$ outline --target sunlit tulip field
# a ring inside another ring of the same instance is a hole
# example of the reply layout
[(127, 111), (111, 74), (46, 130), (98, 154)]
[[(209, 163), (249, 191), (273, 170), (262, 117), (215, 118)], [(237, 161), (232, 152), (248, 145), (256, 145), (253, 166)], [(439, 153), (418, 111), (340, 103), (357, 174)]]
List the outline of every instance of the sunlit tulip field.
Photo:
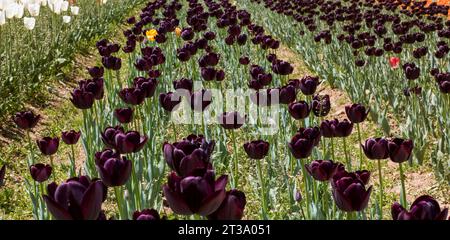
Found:
[(449, 1), (382, 0), (14, 0), (0, 0), (0, 175), (0, 219), (73, 220), (442, 220), (449, 220), (450, 194), (450, 26)]

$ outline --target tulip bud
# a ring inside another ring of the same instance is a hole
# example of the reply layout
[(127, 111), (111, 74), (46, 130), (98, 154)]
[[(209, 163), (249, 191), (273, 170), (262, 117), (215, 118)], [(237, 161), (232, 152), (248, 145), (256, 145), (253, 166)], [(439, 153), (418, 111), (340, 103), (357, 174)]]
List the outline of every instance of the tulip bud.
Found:
[(135, 211), (133, 214), (133, 220), (160, 220), (160, 216), (158, 212), (154, 209), (145, 209), (141, 211)]
[(61, 138), (65, 144), (72, 145), (77, 143), (81, 135), (81, 131), (77, 132), (73, 130), (69, 130), (71, 131), (63, 131), (62, 134)]
[(38, 182), (41, 183), (49, 179), (50, 176), (52, 172), (52, 168), (50, 165), (46, 165), (40, 163), (30, 166), (30, 173), (33, 179)]
[(49, 137), (44, 137), (43, 139), (37, 140), (36, 141), (39, 148), (42, 154), (47, 155), (52, 155), (56, 153), (58, 149), (59, 145), (59, 138), (57, 137), (53, 138)]
[(261, 140), (258, 140), (254, 141), (248, 142), (244, 144), (244, 149), (247, 154), (249, 158), (254, 159), (263, 159), (267, 154), (269, 150), (269, 143), (265, 141)]
[(396, 202), (392, 205), (391, 210), (393, 220), (446, 220), (448, 213), (448, 208), (446, 208), (441, 211), (439, 204), (433, 197), (426, 195), (422, 195), (415, 200), (410, 207), (410, 211), (408, 211), (402, 206)]
[(397, 163), (401, 163), (409, 160), (410, 159), (413, 147), (413, 141), (411, 140), (406, 140), (398, 138), (394, 138), (388, 142), (388, 146), (389, 156), (392, 161)]
[(299, 101), (299, 102), (290, 103), (288, 107), (288, 110), (290, 114), (294, 119), (298, 120), (306, 118), (309, 114), (311, 110), (307, 102), (303, 101)]
[(31, 111), (26, 111), (22, 112), (16, 113), (14, 117), (13, 116), (13, 120), (19, 128), (24, 129), (29, 129), (34, 128), (37, 124), (40, 118), (40, 115), (33, 115), (35, 114)]
[(243, 117), (237, 112), (225, 112), (218, 116), (219, 125), (220, 124), (225, 129), (237, 129), (241, 127), (245, 122), (245, 116)]
[(359, 104), (351, 104), (353, 105), (349, 105), (345, 106), (345, 111), (347, 116), (353, 124), (354, 123), (359, 123), (363, 122), (366, 118), (369, 112), (369, 109), (366, 110), (366, 109), (363, 105)]
[(114, 110), (114, 115), (119, 122), (123, 124), (128, 123), (130, 123), (132, 119), (133, 113), (133, 109), (131, 108), (119, 108)]

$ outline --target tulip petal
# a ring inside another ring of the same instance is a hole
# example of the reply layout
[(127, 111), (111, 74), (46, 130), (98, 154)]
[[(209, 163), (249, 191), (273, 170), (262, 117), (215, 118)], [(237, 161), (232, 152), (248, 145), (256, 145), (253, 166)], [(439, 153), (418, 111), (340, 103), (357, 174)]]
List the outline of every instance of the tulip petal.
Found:
[(100, 214), (103, 197), (104, 192), (103, 183), (100, 181), (96, 181), (90, 185), (84, 194), (84, 195), (81, 202), (81, 209), (84, 219), (89, 220), (96, 220)]
[(67, 210), (62, 207), (51, 198), (46, 195), (43, 195), (43, 198), (46, 203), (47, 207), (47, 208), (52, 215), (58, 220), (73, 220), (73, 219)]
[(177, 214), (185, 215), (189, 215), (193, 214), (189, 207), (179, 193), (176, 192), (171, 190), (167, 185), (164, 185), (163, 188), (164, 195), (171, 209)]
[(198, 212), (199, 215), (206, 216), (211, 214), (217, 210), (220, 206), (225, 198), (226, 194), (224, 187), (223, 189), (215, 192), (211, 195), (205, 199), (204, 199)]

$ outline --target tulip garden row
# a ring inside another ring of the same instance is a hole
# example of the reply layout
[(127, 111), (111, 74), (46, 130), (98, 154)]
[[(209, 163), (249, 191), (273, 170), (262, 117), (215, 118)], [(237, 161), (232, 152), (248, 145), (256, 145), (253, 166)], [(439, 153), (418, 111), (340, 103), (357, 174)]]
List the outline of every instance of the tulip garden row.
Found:
[(141, 0), (116, 0), (110, 1), (104, 0), (100, 1), (84, 0), (73, 1), (59, 0), (0, 0), (0, 34), (2, 38), (0, 45), (0, 119), (4, 120), (12, 113), (24, 106), (24, 102), (35, 99), (35, 95), (43, 93), (47, 90), (51, 77), (56, 75), (58, 80), (63, 79), (65, 73), (61, 71), (67, 68), (67, 72), (76, 52), (87, 48), (86, 43), (107, 33), (111, 25), (118, 22), (132, 10), (135, 4), (145, 2)]
[[(418, 74), (419, 63), (403, 65), (404, 72), (377, 56), (384, 49), (374, 47), (376, 38), (369, 33), (359, 35), (361, 18), (376, 32), (387, 32), (385, 25), (396, 21), (401, 33), (399, 39), (407, 38), (408, 30), (421, 22), (409, 23), (410, 12), (397, 10), (402, 6), (391, 3), (378, 4), (371, 0), (333, 1), (290, 1), (166, 0), (157, 0), (146, 3), (139, 15), (128, 18), (123, 41), (115, 42), (108, 38), (97, 41), (98, 64), (87, 69), (88, 77), (71, 90), (70, 100), (82, 116), (82, 127), (74, 130), (67, 129), (56, 136), (41, 136), (34, 140), (30, 134), (40, 123), (41, 116), (29, 111), (18, 112), (13, 118), (17, 126), (26, 132), (28, 176), (24, 176), (34, 219), (124, 219), (147, 220), (170, 219), (342, 219), (447, 220), (448, 212), (431, 195), (415, 196), (416, 200), (407, 202), (405, 162), (427, 158), (422, 131), (438, 129), (434, 124), (441, 126), (439, 136), (429, 136), (441, 142), (435, 150), (444, 155), (448, 153), (447, 136), (450, 119), (445, 108), (447, 81), (442, 69), (434, 70), (437, 82), (429, 82)], [(330, 109), (334, 99), (317, 91), (319, 85), (339, 86), (348, 93), (354, 103), (346, 103), (344, 119), (330, 119)], [(301, 53), (308, 67), (318, 75), (293, 79), (294, 66), (276, 54), (282, 44), (286, 44)], [(389, 202), (384, 191), (383, 166), (387, 160), (396, 163), (400, 176), (396, 183), (401, 190), (395, 201)], [(381, 124), (387, 136), (366, 136), (362, 127), (369, 119)], [(397, 124), (407, 121), (399, 134), (390, 134), (388, 117), (393, 111)], [(420, 5), (416, 12), (430, 15), (432, 22), (439, 18), (433, 16), (444, 11), (438, 7), (426, 8)], [(448, 158), (441, 156), (436, 167), (444, 177), (448, 170)], [(357, 41), (363, 52), (353, 51), (342, 42), (348, 38)], [(429, 95), (415, 95), (420, 87), (434, 98), (429, 107), (421, 105)], [(402, 61), (413, 58), (409, 53), (388, 56)], [(387, 42), (406, 51), (408, 45), (397, 44), (397, 37)], [(58, 150), (63, 144), (72, 148), (65, 157)], [(250, 92), (247, 101), (239, 101), (242, 91)], [(77, 159), (76, 149), (81, 145), (84, 159)], [(0, 187), (7, 169), (3, 167), (0, 173)], [(179, 115), (187, 116), (187, 122), (175, 121)], [(338, 31), (349, 32), (339, 42)], [(418, 60), (427, 70), (430, 61)], [(363, 63), (354, 68), (354, 56)], [(433, 108), (443, 114), (427, 115)], [(407, 87), (408, 98), (404, 99), (402, 87)], [(230, 91), (238, 92), (235, 96), (225, 95)], [(371, 172), (377, 172), (377, 179), (372, 179)], [(427, 55), (425, 50), (419, 50), (419, 55)], [(396, 18), (387, 13), (402, 15)], [(429, 37), (427, 46), (433, 46)]]
[[(450, 36), (450, 23), (443, 15), (447, 14), (449, 7), (417, 1), (351, 1), (347, 6), (339, 1), (320, 1), (316, 2), (302, 1), (285, 4), (286, 1), (244, 1), (240, 6), (257, 11), (261, 11), (261, 4), (265, 5), (270, 23), (267, 29), (304, 57), (306, 65), (332, 85), (345, 90), (354, 102), (372, 105), (371, 117), (383, 130), (386, 135), (391, 135), (391, 124), (399, 125), (402, 137), (414, 140), (414, 154), (409, 163), (421, 165), (424, 161), (432, 162), (437, 176), (450, 183), (450, 135), (449, 104), (450, 80), (448, 70), (448, 40)], [(296, 26), (287, 29), (282, 26), (285, 21)], [(339, 55), (331, 54), (338, 51)]]

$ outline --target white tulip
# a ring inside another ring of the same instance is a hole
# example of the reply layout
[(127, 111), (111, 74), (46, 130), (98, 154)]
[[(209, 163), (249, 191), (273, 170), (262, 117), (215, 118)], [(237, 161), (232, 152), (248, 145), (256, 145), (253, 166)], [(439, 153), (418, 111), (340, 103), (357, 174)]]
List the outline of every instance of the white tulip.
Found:
[(24, 14), (24, 5), (20, 4), (17, 4), (17, 11), (15, 17), (18, 18), (22, 18)]
[(0, 26), (1, 26), (5, 24), (6, 24), (6, 19), (4, 11), (0, 10)]
[(67, 24), (68, 23), (70, 23), (71, 19), (71, 17), (69, 16), (63, 16), (63, 22)]
[(24, 17), (24, 24), (25, 28), (29, 30), (33, 30), (35, 26), (36, 20), (35, 22), (35, 18)]
[(106, 4), (107, 2), (107, 0), (102, 0), (102, 4)]
[(62, 1), (58, 1), (54, 3), (53, 6), (53, 12), (59, 15), (61, 13), (62, 9)]
[(61, 6), (61, 10), (64, 12), (68, 10), (69, 6), (69, 2), (67, 1), (63, 1)]
[(17, 13), (17, 7), (15, 3), (14, 3), (7, 5), (5, 9), (5, 14), (7, 19), (10, 19), (14, 17)]
[(28, 10), (30, 14), (30, 15), (34, 17), (39, 16), (40, 12), (40, 5), (39, 3), (35, 3), (33, 4), (29, 4), (28, 6)]
[(72, 15), (78, 15), (79, 14), (79, 10), (80, 8), (76, 6), (74, 6), (70, 7), (70, 8)]

